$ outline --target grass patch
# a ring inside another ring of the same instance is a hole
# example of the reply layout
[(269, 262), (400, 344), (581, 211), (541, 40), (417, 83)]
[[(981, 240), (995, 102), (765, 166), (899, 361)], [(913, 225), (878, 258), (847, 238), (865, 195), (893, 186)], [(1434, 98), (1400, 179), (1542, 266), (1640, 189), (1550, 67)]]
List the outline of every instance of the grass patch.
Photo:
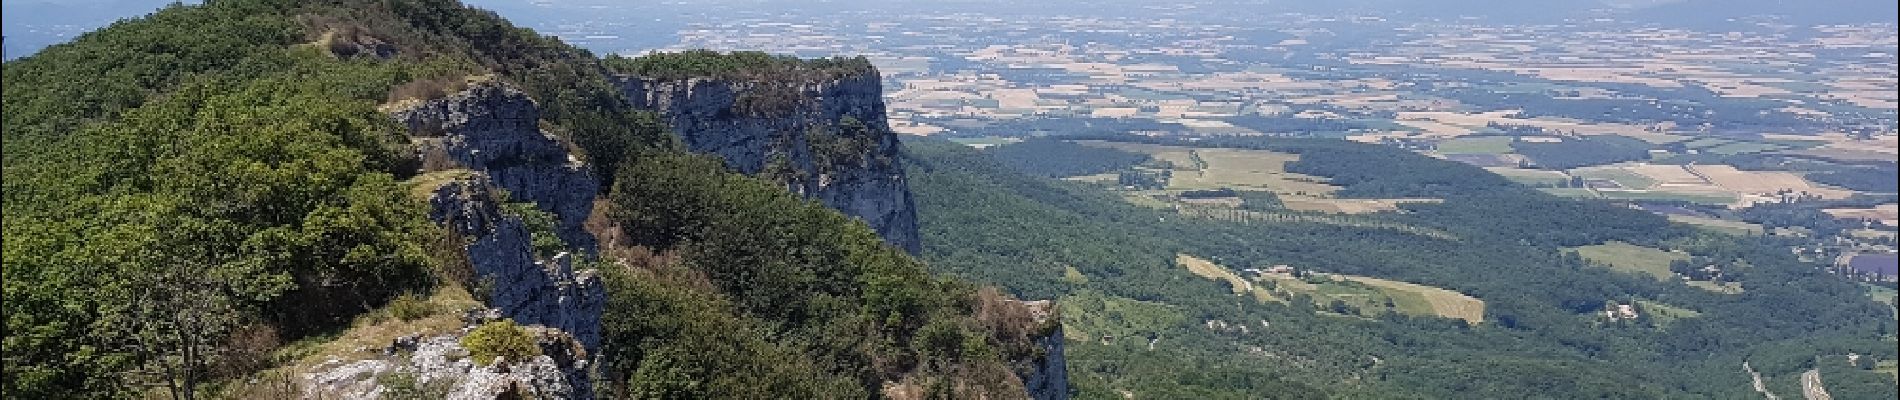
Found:
[(1660, 280), (1672, 280), (1674, 275), (1669, 268), (1671, 261), (1690, 259), (1688, 254), (1673, 252), (1614, 241), (1606, 244), (1568, 248), (1587, 260), (1605, 265), (1615, 270), (1631, 273), (1645, 274)]
[(1697, 318), (1701, 316), (1700, 312), (1659, 302), (1644, 300), (1636, 300), (1635, 302), (1640, 311), (1647, 314), (1654, 325), (1665, 326), (1680, 319), (1689, 318)]
[(1724, 155), (1732, 155), (1764, 152), (1784, 149), (1784, 147), (1772, 144), (1753, 142), (1734, 142), (1704, 149), (1701, 151)]
[(406, 182), (410, 190), (411, 198), (427, 201), (437, 189), (448, 183), (473, 177), (477, 172), (465, 169), (454, 169), (452, 170), (434, 171), (415, 176)]
[(1740, 282), (1728, 282), (1700, 281), (1689, 281), (1685, 283), (1689, 286), (1717, 293), (1728, 294), (1740, 294), (1746, 292)]
[(1101, 340), (1105, 337), (1124, 338), (1150, 335), (1159, 332), (1172, 329), (1188, 320), (1186, 315), (1176, 307), (1165, 303), (1142, 301), (1107, 295), (1091, 290), (1079, 290), (1061, 299), (1062, 309), (1061, 316), (1065, 337), (1070, 340), (1085, 341)]
[[(1315, 273), (1303, 278), (1297, 278), (1283, 274), (1266, 274), (1257, 285), (1237, 275), (1227, 268), (1203, 259), (1183, 254), (1177, 256), (1177, 262), (1199, 276), (1210, 279), (1228, 281), (1236, 294), (1251, 294), (1256, 300), (1285, 302), (1297, 295), (1308, 295), (1319, 309), (1347, 316), (1370, 317), (1390, 312), (1419, 316), (1434, 316), (1464, 320), (1474, 325), (1484, 320), (1484, 301), (1452, 290), (1411, 283), (1351, 275)], [(1331, 304), (1337, 301), (1347, 306), (1352, 310), (1330, 310)]]
[(1874, 301), (1890, 305), (1896, 304), (1896, 297), (1900, 295), (1895, 289), (1865, 283), (1860, 284), (1866, 289), (1867, 293)]
[[(427, 297), (412, 297), (407, 301), (399, 299), (382, 308), (362, 315), (353, 322), (352, 327), (334, 336), (294, 343), (279, 350), (276, 358), (293, 362), (287, 367), (291, 370), (303, 370), (330, 359), (348, 362), (381, 356), (380, 350), (399, 337), (409, 335), (429, 335), (455, 332), (464, 326), (461, 316), (454, 312), (481, 305), (466, 290), (457, 285), (438, 287)], [(364, 352), (360, 349), (372, 349), (378, 351)]]
[(1583, 188), (1537, 188), (1541, 191), (1555, 196), (1577, 198), (1595, 198), (1599, 197), (1597, 192)]
[(1514, 138), (1507, 136), (1473, 136), (1455, 138), (1439, 142), (1436, 148), (1439, 154), (1506, 154), (1512, 152), (1511, 144)]

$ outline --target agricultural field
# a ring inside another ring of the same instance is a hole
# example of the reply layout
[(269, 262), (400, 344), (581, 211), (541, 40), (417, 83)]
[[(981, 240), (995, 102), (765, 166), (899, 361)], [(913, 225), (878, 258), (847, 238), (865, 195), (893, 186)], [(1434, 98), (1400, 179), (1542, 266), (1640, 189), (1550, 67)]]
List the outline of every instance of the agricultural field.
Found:
[(1900, 226), (1900, 204), (1888, 203), (1869, 208), (1834, 208), (1822, 210), (1836, 218), (1847, 219), (1864, 219), (1878, 221), (1887, 226)]
[(1512, 152), (1511, 143), (1514, 138), (1507, 136), (1482, 136), (1480, 137), (1462, 137), (1445, 140), (1437, 143), (1436, 149), (1439, 154), (1503, 154)]
[(1705, 290), (1716, 293), (1727, 294), (1740, 294), (1745, 292), (1745, 288), (1738, 282), (1691, 281), (1684, 282), (1689, 286)]
[[(1252, 283), (1236, 274), (1232, 271), (1210, 261), (1185, 254), (1179, 254), (1176, 259), (1176, 264), (1185, 268), (1195, 275), (1212, 280), (1223, 281), (1229, 284), (1231, 290), (1237, 295), (1254, 294), (1258, 297), (1265, 294), (1255, 291)], [(1263, 302), (1270, 299), (1262, 298)]]
[(1541, 191), (1555, 196), (1581, 198), (1596, 198), (1601, 197), (1594, 191), (1587, 188), (1537, 188)]
[(1669, 201), (1684, 201), (1702, 204), (1717, 205), (1733, 205), (1741, 198), (1729, 192), (1693, 190), (1598, 190), (1597, 194), (1603, 198), (1615, 200), (1646, 200)]
[(1568, 248), (1585, 259), (1594, 262), (1605, 265), (1615, 270), (1631, 273), (1644, 274), (1663, 280), (1674, 280), (1675, 276), (1669, 269), (1671, 261), (1690, 259), (1688, 254), (1640, 246), (1622, 242), (1611, 242), (1605, 244)]
[(1443, 199), (1351, 199), (1319, 198), (1291, 196), (1281, 198), (1282, 203), (1286, 209), (1296, 211), (1303, 211), (1342, 214), (1364, 214), (1399, 210), (1399, 205), (1411, 203), (1442, 203)]
[(1359, 276), (1323, 273), (1312, 273), (1305, 277), (1295, 277), (1290, 274), (1263, 273), (1251, 281), (1218, 264), (1186, 254), (1177, 255), (1176, 262), (1198, 276), (1209, 279), (1228, 282), (1236, 294), (1250, 294), (1259, 302), (1285, 302), (1297, 295), (1309, 295), (1317, 306), (1324, 308), (1337, 301), (1357, 311), (1357, 316), (1370, 317), (1386, 312), (1395, 312), (1410, 315), (1431, 315), (1462, 320), (1475, 324), (1483, 322), (1485, 305), (1482, 300), (1455, 291), (1412, 283)]
[[(1649, 177), (1618, 166), (1609, 166), (1605, 167), (1589, 167), (1570, 170), (1571, 175), (1578, 176), (1590, 181), (1605, 181), (1613, 182), (1616, 189), (1626, 189), (1645, 190), (1653, 187), (1658, 183)], [(1596, 187), (1594, 182), (1591, 186)]]
[(1718, 232), (1741, 236), (1760, 235), (1766, 231), (1761, 225), (1740, 221), (1684, 215), (1668, 215), (1668, 219), (1675, 222), (1683, 223)]
[(1798, 174), (1779, 171), (1743, 171), (1729, 165), (1691, 165), (1686, 167), (1689, 172), (1727, 190), (1743, 196), (1771, 196), (1780, 191), (1804, 192), (1830, 199), (1846, 198), (1853, 193), (1849, 191), (1819, 186), (1811, 183)]
[(1006, 137), (963, 137), (961, 138), (948, 138), (948, 140), (971, 147), (980, 149), (1005, 144), (1020, 142), (1022, 138)]
[(1286, 172), (1286, 163), (1298, 160), (1298, 155), (1259, 150), (1210, 148), (1204, 149), (1145, 144), (1097, 141), (1077, 141), (1083, 145), (1106, 147), (1147, 154), (1153, 158), (1171, 163), (1175, 171), (1167, 188), (1171, 190), (1200, 190), (1226, 188), (1241, 190), (1264, 190), (1284, 195), (1307, 196), (1319, 198), (1327, 197), (1340, 188), (1326, 183), (1326, 178)]
[(1665, 326), (1677, 320), (1687, 318), (1697, 318), (1701, 316), (1700, 312), (1659, 302), (1647, 300), (1636, 300), (1635, 302), (1640, 309), (1647, 314), (1652, 322), (1658, 326)]
[(1487, 167), (1486, 170), (1523, 185), (1536, 187), (1543, 186), (1554, 186), (1559, 185), (1569, 180), (1569, 176), (1561, 172), (1544, 170), (1528, 169), (1509, 167)]
[[(1171, 166), (1173, 170), (1165, 192), (1155, 192), (1129, 200), (1151, 207), (1164, 206), (1172, 203), (1164, 198), (1182, 191), (1222, 189), (1263, 191), (1275, 193), (1287, 210), (1339, 214), (1361, 214), (1396, 211), (1401, 204), (1442, 202), (1442, 199), (1338, 199), (1331, 195), (1340, 188), (1328, 183), (1326, 178), (1287, 172), (1284, 166), (1299, 159), (1298, 155), (1261, 150), (1218, 148), (1194, 148), (1136, 143), (1085, 140), (1075, 142), (1089, 146), (1104, 147), (1146, 154)], [(1101, 182), (1111, 179), (1109, 173), (1070, 180)]]

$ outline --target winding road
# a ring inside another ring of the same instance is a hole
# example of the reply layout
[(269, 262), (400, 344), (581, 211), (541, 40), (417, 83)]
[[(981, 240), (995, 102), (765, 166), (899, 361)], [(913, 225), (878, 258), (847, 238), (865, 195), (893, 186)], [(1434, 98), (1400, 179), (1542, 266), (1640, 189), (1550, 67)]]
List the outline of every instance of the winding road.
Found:
[(1752, 368), (1746, 360), (1743, 364), (1744, 371), (1751, 375), (1752, 381), (1753, 389), (1763, 395), (1769, 400), (1779, 400), (1778, 396), (1768, 391), (1762, 378), (1759, 373)]
[(1806, 400), (1831, 400), (1831, 396), (1822, 384), (1820, 373), (1817, 369), (1811, 369), (1801, 374), (1801, 380), (1803, 395)]

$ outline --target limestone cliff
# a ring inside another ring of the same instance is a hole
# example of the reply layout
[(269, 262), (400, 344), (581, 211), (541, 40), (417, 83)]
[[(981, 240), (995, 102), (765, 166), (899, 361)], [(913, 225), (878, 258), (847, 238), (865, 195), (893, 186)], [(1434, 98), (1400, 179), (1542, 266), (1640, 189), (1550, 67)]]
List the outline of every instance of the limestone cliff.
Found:
[[(350, 398), (380, 398), (392, 374), (413, 374), (414, 384), (442, 388), (448, 398), (488, 399), (510, 392), (540, 398), (593, 398), (587, 358), (598, 352), (601, 340), (600, 321), (607, 294), (592, 270), (577, 270), (570, 252), (537, 248), (536, 234), (558, 238), (570, 249), (592, 254), (597, 239), (581, 228), (600, 189), (588, 166), (574, 157), (558, 139), (540, 129), (538, 107), (526, 94), (501, 83), (483, 82), (442, 98), (390, 106), (392, 117), (408, 127), (428, 173), (417, 178), (418, 191), (427, 195), (431, 219), (454, 235), (466, 257), (471, 291), (486, 304), (460, 333), (421, 333), (395, 341), (380, 357), (347, 363), (331, 361), (303, 378), (312, 394)], [(494, 318), (507, 318), (534, 329), (545, 355), (486, 367), (473, 365), (457, 342), (473, 325)], [(529, 223), (527, 213), (546, 213), (554, 223), (539, 229)], [(507, 207), (505, 203), (533, 203), (530, 209)]]
[(786, 184), (790, 190), (864, 221), (890, 243), (914, 254), (920, 247), (913, 201), (899, 160), (899, 142), (887, 123), (880, 79), (874, 71), (867, 74), (769, 80), (697, 78), (672, 79), (622, 75), (616, 80), (635, 108), (659, 112), (692, 151), (722, 156), (730, 168), (742, 173), (763, 176)]
[(409, 104), (392, 112), (394, 118), (408, 127), (428, 169), (467, 169), (487, 173), (499, 188), (507, 190), (509, 202), (530, 202), (559, 218), (560, 238), (576, 248), (592, 252), (596, 240), (581, 227), (592, 209), (592, 203), (600, 190), (587, 165), (579, 160), (556, 137), (541, 130), (539, 109), (532, 98), (517, 89), (496, 82), (481, 82), (444, 98)]
[(1018, 361), (1018, 376), (1022, 379), (1030, 398), (1037, 400), (1065, 400), (1069, 398), (1063, 333), (1054, 301), (1043, 300), (1023, 302), (1031, 310), (1037, 325), (1043, 327), (1037, 336), (1031, 337), (1039, 351), (1039, 357)]
[(581, 228), (600, 189), (586, 164), (577, 160), (554, 136), (539, 129), (539, 108), (525, 93), (500, 83), (482, 82), (446, 97), (413, 104), (391, 114), (410, 129), (427, 165), (473, 171), (469, 176), (440, 185), (431, 198), (431, 218), (467, 240), (466, 250), (480, 288), (487, 289), (488, 303), (519, 323), (543, 325), (567, 331), (593, 351), (599, 343), (598, 321), (605, 294), (590, 271), (574, 271), (567, 256), (536, 255), (529, 232), (519, 216), (503, 215), (500, 202), (530, 202), (556, 217), (556, 234), (572, 248), (591, 253), (595, 239)]

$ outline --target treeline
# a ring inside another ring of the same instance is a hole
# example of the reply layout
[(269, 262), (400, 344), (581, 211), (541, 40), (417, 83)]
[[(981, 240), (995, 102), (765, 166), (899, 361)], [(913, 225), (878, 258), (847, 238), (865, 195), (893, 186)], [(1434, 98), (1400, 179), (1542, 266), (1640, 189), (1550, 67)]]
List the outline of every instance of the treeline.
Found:
[(1006, 397), (1022, 393), (1004, 359), (1033, 359), (1038, 355), (1030, 337), (1048, 332), (1007, 299), (993, 294), (980, 295), (974, 286), (929, 274), (920, 263), (887, 244), (868, 227), (815, 202), (798, 197), (769, 182), (724, 171), (722, 161), (712, 156), (649, 152), (619, 170), (609, 212), (631, 260), (649, 262), (644, 268), (609, 270), (610, 312), (603, 320), (611, 391), (623, 396), (685, 398), (872, 396), (886, 381), (908, 384), (958, 397)]
[(1549, 170), (1566, 170), (1579, 167), (1610, 164), (1621, 162), (1645, 160), (1649, 158), (1649, 150), (1653, 147), (1649, 143), (1638, 139), (1614, 135), (1598, 135), (1596, 136), (1577, 136), (1563, 137), (1561, 142), (1532, 142), (1519, 139), (1511, 143), (1512, 149), (1517, 153), (1530, 158), (1536, 168)]
[(829, 79), (878, 74), (875, 68), (865, 56), (806, 59), (791, 55), (776, 55), (755, 51), (738, 51), (726, 53), (702, 49), (677, 52), (657, 52), (633, 58), (609, 55), (603, 63), (615, 72), (660, 79), (682, 79), (696, 77), (729, 78), (768, 77), (793, 80), (816, 79)]
[(1033, 138), (1014, 143), (996, 146), (985, 150), (999, 161), (1023, 173), (1056, 178), (1114, 172), (1147, 162), (1150, 158), (1144, 154), (1109, 148), (1088, 146), (1051, 138)]
[(1900, 193), (1900, 168), (1891, 163), (1883, 166), (1867, 167), (1844, 167), (1837, 170), (1810, 174), (1805, 177), (1815, 182), (1846, 188), (1851, 190), (1878, 193)]

